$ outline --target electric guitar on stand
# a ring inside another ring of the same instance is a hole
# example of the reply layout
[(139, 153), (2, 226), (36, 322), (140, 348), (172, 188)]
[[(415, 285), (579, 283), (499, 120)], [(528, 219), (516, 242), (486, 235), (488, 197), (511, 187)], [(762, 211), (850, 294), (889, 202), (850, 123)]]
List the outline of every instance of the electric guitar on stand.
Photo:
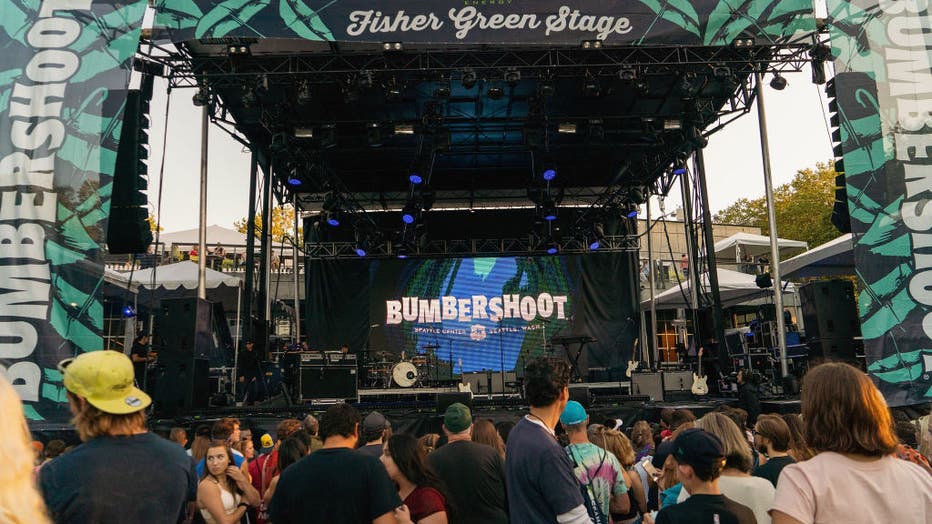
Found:
[(463, 378), (465, 378), (463, 371), (463, 367), (462, 358), (458, 359), (458, 364), (460, 369), (461, 377), (461, 382), (457, 385), (458, 389), (458, 392), (463, 393), (469, 393), (471, 399), (473, 394), (471, 390), (471, 384), (467, 382), (463, 382)]
[(702, 371), (702, 357), (704, 352), (704, 348), (700, 347), (698, 353), (698, 368), (696, 373), (693, 373), (693, 382), (691, 387), (691, 391), (694, 395), (701, 396), (707, 395), (709, 391), (707, 383), (707, 376), (704, 375)]
[(628, 363), (626, 371), (626, 377), (631, 378), (632, 374), (636, 371), (641, 361), (635, 357), (638, 350), (638, 343), (640, 339), (636, 338), (633, 346), (631, 359)]

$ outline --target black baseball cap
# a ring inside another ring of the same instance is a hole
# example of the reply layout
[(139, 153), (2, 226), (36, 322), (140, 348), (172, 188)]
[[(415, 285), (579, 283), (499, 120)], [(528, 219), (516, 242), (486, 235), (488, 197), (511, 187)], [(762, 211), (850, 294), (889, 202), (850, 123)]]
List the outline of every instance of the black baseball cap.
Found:
[(713, 434), (698, 428), (689, 428), (678, 435), (673, 443), (672, 454), (678, 463), (694, 466), (707, 467), (724, 460), (723, 446), (721, 440)]

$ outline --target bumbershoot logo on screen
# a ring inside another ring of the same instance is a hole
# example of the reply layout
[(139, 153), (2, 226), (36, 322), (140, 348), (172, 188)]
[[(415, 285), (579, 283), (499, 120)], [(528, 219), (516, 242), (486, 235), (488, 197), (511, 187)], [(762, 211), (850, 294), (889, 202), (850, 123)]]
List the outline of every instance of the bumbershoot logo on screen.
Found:
[(474, 295), (469, 298), (459, 298), (452, 296), (445, 296), (438, 299), (424, 299), (417, 297), (404, 297), (400, 300), (386, 300), (386, 325), (396, 325), (404, 322), (425, 323), (439, 323), (446, 321), (470, 322), (481, 319), (486, 319), (496, 322), (505, 319), (522, 319), (528, 322), (538, 319), (567, 319), (566, 305), (568, 298), (564, 295), (552, 295), (548, 293), (541, 293), (536, 296), (524, 296), (513, 294), (489, 297), (482, 295)]

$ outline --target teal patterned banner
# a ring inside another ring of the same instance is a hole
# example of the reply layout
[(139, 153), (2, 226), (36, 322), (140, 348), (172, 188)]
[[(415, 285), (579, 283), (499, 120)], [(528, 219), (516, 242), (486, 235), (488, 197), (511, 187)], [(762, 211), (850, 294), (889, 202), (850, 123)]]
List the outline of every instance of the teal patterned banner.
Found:
[(436, 43), (535, 44), (579, 45), (583, 40), (596, 40), (614, 44), (651, 45), (731, 45), (736, 38), (750, 38), (766, 43), (813, 32), (816, 26), (811, 0), (605, 0), (599, 1), (513, 0), (414, 0), (373, 2), (369, 0), (157, 0), (156, 35), (161, 39), (176, 41), (224, 37), (293, 38), (317, 41)]
[(67, 418), (68, 411), (56, 363), (81, 352), (102, 349), (103, 312), (101, 289), (104, 274), (100, 247), (104, 240), (116, 151), (132, 58), (138, 47), (145, 2), (96, 2), (92, 0), (5, 0), (0, 6), (0, 160), (0, 368), (24, 400), (28, 417), (34, 420)]
[(855, 244), (854, 251), (860, 287), (859, 304), (868, 370), (890, 405), (898, 406), (932, 401), (932, 202), (932, 20), (927, 2), (911, 0), (853, 1), (828, 0), (829, 24), (836, 69), (836, 85), (849, 211)]

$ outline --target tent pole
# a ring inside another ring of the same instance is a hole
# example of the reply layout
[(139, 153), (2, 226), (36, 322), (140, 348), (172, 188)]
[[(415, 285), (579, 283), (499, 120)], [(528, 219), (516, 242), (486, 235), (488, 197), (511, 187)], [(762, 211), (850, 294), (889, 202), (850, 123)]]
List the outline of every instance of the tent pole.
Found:
[(780, 354), (781, 373), (784, 378), (788, 375), (788, 366), (785, 330), (785, 324), (783, 314), (783, 293), (780, 269), (778, 235), (775, 212), (768, 135), (761, 72), (755, 71), (757, 106), (765, 188), (771, 253), (770, 266), (773, 282), (775, 313)]
[(206, 299), (206, 262), (207, 258), (206, 247), (207, 195), (208, 153), (209, 109), (209, 104), (205, 104), (202, 108), (201, 135), (200, 189), (199, 213), (198, 274), (198, 299)]
[(295, 343), (300, 345), (301, 328), (299, 302), (298, 252), (299, 226), (300, 215), (298, 205), (297, 193), (293, 195), (294, 215), (294, 237), (292, 245), (294, 296), (295, 331)]

